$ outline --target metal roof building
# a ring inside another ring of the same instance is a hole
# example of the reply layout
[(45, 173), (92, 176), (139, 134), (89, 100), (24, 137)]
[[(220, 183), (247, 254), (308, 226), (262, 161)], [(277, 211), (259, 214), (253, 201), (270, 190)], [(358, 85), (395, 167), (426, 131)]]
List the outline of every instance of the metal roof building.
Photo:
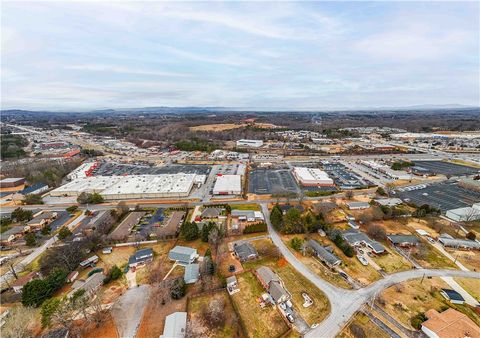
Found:
[(186, 284), (191, 284), (197, 282), (200, 274), (199, 271), (199, 264), (189, 264), (185, 266), (184, 279), (184, 280)]
[(334, 181), (330, 178), (326, 172), (316, 168), (298, 167), (293, 167), (293, 175), (301, 185), (306, 186), (334, 186)]
[(217, 176), (215, 184), (213, 190), (213, 195), (237, 195), (241, 194), (242, 190), (241, 185), (241, 175), (220, 175), (222, 176)]
[(186, 333), (187, 316), (187, 312), (176, 312), (167, 316), (165, 320), (165, 324), (163, 333), (159, 338), (184, 338)]

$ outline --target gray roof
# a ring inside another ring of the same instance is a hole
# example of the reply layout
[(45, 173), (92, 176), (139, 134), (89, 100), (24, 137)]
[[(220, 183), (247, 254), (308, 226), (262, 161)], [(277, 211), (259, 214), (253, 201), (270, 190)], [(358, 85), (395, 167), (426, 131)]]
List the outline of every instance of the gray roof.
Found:
[(269, 293), (276, 302), (285, 296), (285, 297), (289, 298), (289, 294), (288, 293), (283, 287), (280, 282), (274, 281), (269, 284), (269, 288), (268, 291)]
[(50, 212), (45, 212), (35, 217), (27, 223), (27, 225), (31, 224), (35, 224), (41, 221), (41, 220), (53, 218), (53, 217), (56, 212), (54, 212), (48, 211)]
[(186, 333), (187, 312), (176, 312), (167, 316), (165, 320), (165, 324), (163, 333), (159, 338), (184, 338)]
[(443, 245), (453, 247), (461, 247), (475, 249), (480, 249), (480, 243), (476, 242), (476, 241), (460, 239), (452, 239), (444, 237), (440, 237), (438, 241), (442, 243)]
[(201, 216), (202, 217), (213, 218), (217, 217), (221, 214), (222, 210), (223, 209), (212, 207), (210, 208), (205, 208), (202, 213)]
[(103, 284), (103, 281), (105, 277), (102, 272), (97, 272), (92, 275), (86, 279), (83, 283), (79, 280), (74, 282), (72, 286), (72, 290), (68, 295), (69, 297), (73, 295), (77, 290), (83, 289), (87, 292), (92, 292), (96, 290), (99, 286)]
[(264, 283), (268, 284), (272, 281), (279, 281), (279, 279), (277, 275), (269, 268), (264, 266), (258, 267), (256, 271), (258, 275)]
[(132, 256), (130, 256), (128, 263), (129, 265), (145, 261), (152, 257), (153, 257), (153, 250), (150, 248), (147, 248), (136, 251)]
[(369, 238), (367, 235), (357, 230), (353, 229), (349, 229), (349, 230), (344, 231), (342, 235), (345, 240), (351, 245), (357, 245), (361, 243), (364, 243), (374, 249), (376, 253), (377, 252), (379, 253), (385, 251), (385, 248), (378, 242)]
[(400, 234), (398, 235), (388, 235), (387, 237), (394, 245), (401, 244), (407, 243), (416, 244), (420, 242), (419, 238), (413, 235), (404, 235)]
[(341, 260), (336, 256), (330, 252), (316, 241), (314, 240), (309, 240), (307, 243), (308, 246), (312, 248), (315, 252), (317, 256), (318, 256), (328, 264), (333, 265), (341, 263)]
[(441, 291), (449, 300), (458, 301), (465, 301), (465, 300), (457, 291), (449, 289), (443, 289), (442, 287)]
[(176, 246), (172, 249), (171, 249), (168, 255), (171, 260), (174, 260), (183, 262), (187, 262), (190, 260), (190, 256), (197, 253), (197, 250), (189, 247), (181, 246)]
[(185, 266), (184, 278), (185, 282), (191, 281), (194, 280), (198, 280), (199, 274), (199, 264), (189, 264)]
[(348, 202), (346, 203), (349, 208), (366, 208), (370, 207), (370, 204), (367, 202)]
[(11, 235), (15, 235), (23, 232), (24, 231), (24, 227), (22, 226), (15, 226), (0, 234), (0, 238), (3, 240), (7, 240)]
[(237, 210), (235, 209), (231, 211), (231, 216), (238, 217), (244, 216), (248, 218), (254, 218), (255, 216), (255, 214), (253, 210)]
[(234, 250), (237, 255), (241, 260), (245, 260), (252, 256), (257, 256), (258, 254), (255, 248), (248, 242), (245, 242), (241, 244), (235, 244), (234, 246)]
[(395, 206), (403, 203), (401, 199), (397, 198), (382, 198), (380, 199), (374, 199), (376, 200), (374, 201), (383, 206)]

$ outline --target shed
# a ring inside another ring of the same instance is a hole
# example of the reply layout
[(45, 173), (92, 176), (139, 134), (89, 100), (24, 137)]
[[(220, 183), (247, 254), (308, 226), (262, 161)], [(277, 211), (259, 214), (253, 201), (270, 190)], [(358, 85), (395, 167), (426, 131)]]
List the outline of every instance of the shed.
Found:
[(440, 293), (443, 297), (451, 302), (451, 303), (456, 304), (464, 304), (465, 300), (461, 295), (461, 294), (454, 290), (450, 289), (441, 289)]
[(199, 264), (189, 264), (185, 266), (184, 279), (185, 283), (187, 284), (191, 284), (197, 282), (199, 277)]
[(187, 312), (174, 312), (166, 317), (164, 329), (163, 333), (159, 338), (184, 338), (186, 333), (187, 316)]

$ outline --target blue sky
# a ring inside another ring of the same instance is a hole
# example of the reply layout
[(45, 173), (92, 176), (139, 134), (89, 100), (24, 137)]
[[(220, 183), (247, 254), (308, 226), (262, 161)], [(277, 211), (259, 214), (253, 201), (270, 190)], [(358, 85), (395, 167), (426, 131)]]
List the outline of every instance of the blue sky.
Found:
[(1, 25), (2, 108), (73, 110), (105, 108), (160, 106), (196, 106), (273, 107), (307, 109), (379, 107), (431, 104), (451, 104), (480, 105), (479, 2), (181, 2), (122, 2), (114, 3), (90, 2), (2, 2)]

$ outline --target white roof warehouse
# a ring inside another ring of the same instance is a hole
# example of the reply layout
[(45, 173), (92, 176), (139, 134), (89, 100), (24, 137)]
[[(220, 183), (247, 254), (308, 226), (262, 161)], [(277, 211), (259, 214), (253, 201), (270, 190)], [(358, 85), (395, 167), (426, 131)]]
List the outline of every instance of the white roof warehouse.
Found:
[(187, 197), (190, 193), (194, 184), (196, 176), (195, 174), (161, 174), (159, 175), (142, 175), (120, 176), (97, 176), (77, 179), (62, 186), (52, 191), (50, 196), (79, 196), (82, 192), (91, 193), (96, 192), (101, 194), (105, 200), (148, 198), (177, 197)]
[(222, 175), (217, 177), (213, 190), (213, 195), (238, 195), (242, 193), (241, 184), (241, 175)]
[(294, 176), (301, 185), (306, 186), (330, 186), (335, 185), (333, 181), (326, 172), (319, 169), (314, 168), (298, 167), (294, 167), (293, 172)]

